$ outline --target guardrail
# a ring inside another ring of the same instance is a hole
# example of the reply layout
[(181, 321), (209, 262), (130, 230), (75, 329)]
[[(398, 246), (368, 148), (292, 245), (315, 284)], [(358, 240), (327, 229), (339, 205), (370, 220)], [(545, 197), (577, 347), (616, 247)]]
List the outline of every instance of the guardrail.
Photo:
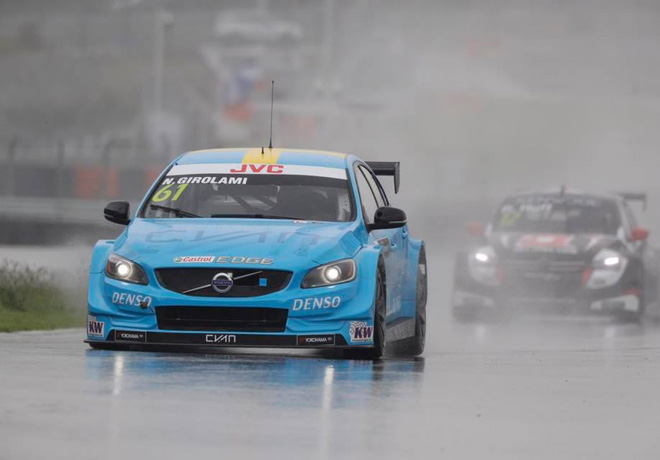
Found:
[[(60, 141), (50, 146), (41, 147), (40, 155), (20, 155), (21, 140), (13, 138), (7, 143), (6, 156), (0, 156), (0, 196), (40, 198), (55, 198), (88, 200), (121, 198), (132, 199), (141, 196), (156, 178), (164, 166), (165, 161), (141, 161), (133, 155), (128, 154), (135, 149), (124, 140), (113, 139), (96, 148), (96, 152), (92, 155), (71, 158), (67, 153), (66, 144)], [(118, 151), (121, 155), (112, 155)]]

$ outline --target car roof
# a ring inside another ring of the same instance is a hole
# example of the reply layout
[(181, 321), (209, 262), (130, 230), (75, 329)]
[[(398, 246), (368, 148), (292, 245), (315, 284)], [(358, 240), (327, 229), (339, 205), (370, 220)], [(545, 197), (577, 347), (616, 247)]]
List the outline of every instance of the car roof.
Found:
[(181, 155), (174, 164), (206, 164), (241, 163), (297, 165), (330, 167), (335, 168), (346, 168), (353, 156), (348, 154), (328, 151), (280, 148), (229, 148), (225, 149), (214, 149), (191, 151)]

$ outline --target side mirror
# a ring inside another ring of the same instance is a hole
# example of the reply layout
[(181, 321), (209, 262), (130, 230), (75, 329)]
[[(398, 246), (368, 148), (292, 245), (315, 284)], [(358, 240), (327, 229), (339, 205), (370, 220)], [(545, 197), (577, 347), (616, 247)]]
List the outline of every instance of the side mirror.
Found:
[(470, 236), (479, 238), (484, 236), (485, 232), (485, 224), (482, 222), (469, 222), (465, 227), (465, 232)]
[(104, 211), (104, 215), (105, 219), (111, 222), (116, 223), (122, 225), (127, 225), (130, 221), (129, 214), (130, 206), (128, 202), (120, 201), (110, 202), (105, 208)]
[(641, 227), (634, 227), (631, 229), (630, 240), (632, 242), (646, 241), (648, 239), (649, 235), (650, 232), (648, 230)]
[(407, 223), (407, 217), (404, 211), (400, 209), (392, 207), (379, 207), (375, 213), (374, 218), (374, 222), (369, 226), (369, 230), (386, 229), (394, 229), (404, 227)]

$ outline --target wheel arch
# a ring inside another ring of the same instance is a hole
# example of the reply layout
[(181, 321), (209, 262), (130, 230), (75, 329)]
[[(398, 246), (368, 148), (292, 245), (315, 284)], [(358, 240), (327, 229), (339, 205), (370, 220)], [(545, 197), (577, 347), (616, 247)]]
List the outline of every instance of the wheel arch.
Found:
[(409, 241), (408, 256), (406, 262), (406, 278), (403, 289), (402, 298), (404, 302), (416, 302), (417, 270), (419, 258), (422, 251), (426, 254), (426, 245), (424, 241), (420, 239), (410, 238)]
[(90, 273), (100, 273), (104, 271), (107, 259), (113, 248), (115, 240), (99, 240), (96, 244), (93, 249), (92, 256), (90, 264)]
[[(375, 281), (379, 263), (382, 261), (384, 267), (384, 259), (383, 248), (379, 245), (377, 246), (369, 246), (362, 249), (356, 256), (356, 262), (358, 266), (358, 276), (360, 280), (361, 289), (365, 289), (369, 292), (371, 300), (370, 312), (372, 315), (374, 311), (376, 292), (376, 285)], [(385, 277), (387, 281), (387, 274), (385, 271)]]

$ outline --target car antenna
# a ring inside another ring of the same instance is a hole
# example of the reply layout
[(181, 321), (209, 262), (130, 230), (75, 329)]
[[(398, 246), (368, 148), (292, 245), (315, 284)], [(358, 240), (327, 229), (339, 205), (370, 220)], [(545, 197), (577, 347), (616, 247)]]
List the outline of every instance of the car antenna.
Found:
[(273, 146), (273, 116), (274, 94), (274, 80), (272, 80), (271, 91), (271, 103), (270, 124), (270, 135), (269, 146), (269, 150), (272, 150)]

